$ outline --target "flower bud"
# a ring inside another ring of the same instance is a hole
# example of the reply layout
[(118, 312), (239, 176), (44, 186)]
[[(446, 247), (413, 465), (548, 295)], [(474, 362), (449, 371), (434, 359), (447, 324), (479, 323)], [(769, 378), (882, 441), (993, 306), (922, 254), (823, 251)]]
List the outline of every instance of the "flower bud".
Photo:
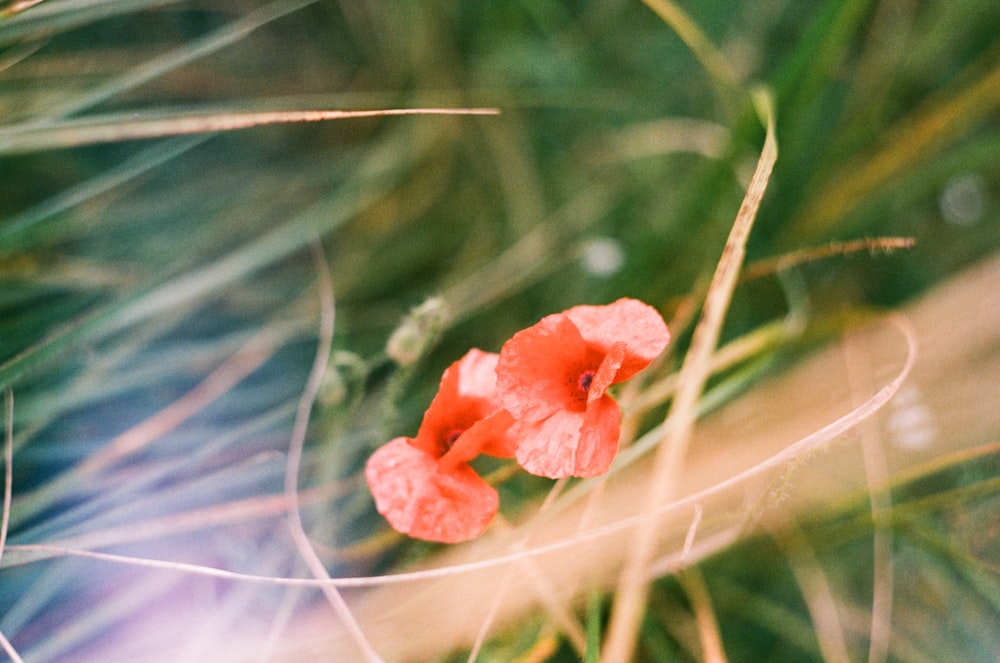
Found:
[(434, 344), (446, 326), (450, 316), (444, 300), (439, 297), (432, 297), (410, 311), (401, 324), (392, 333), (387, 343), (386, 354), (401, 367), (410, 366), (422, 357)]
[(342, 406), (358, 398), (363, 388), (367, 367), (363, 359), (356, 354), (344, 351), (337, 351), (332, 354), (317, 395), (317, 402), (323, 407), (330, 408)]

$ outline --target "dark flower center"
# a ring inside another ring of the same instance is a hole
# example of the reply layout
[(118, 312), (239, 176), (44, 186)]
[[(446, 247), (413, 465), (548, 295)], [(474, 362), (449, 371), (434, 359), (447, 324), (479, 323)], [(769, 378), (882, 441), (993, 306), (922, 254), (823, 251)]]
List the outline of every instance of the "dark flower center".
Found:
[(449, 431), (444, 440), (445, 451), (450, 450), (453, 445), (464, 432), (464, 429), (456, 429)]
[(595, 370), (588, 370), (580, 374), (577, 381), (577, 388), (586, 395), (588, 393), (595, 374)]

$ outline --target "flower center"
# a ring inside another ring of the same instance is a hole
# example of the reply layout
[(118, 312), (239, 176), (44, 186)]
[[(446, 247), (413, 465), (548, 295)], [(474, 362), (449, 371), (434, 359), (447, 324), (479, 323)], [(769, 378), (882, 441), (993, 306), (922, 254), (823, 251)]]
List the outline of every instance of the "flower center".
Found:
[(449, 431), (444, 440), (445, 451), (450, 450), (453, 445), (464, 432), (464, 429), (456, 429)]
[(588, 395), (595, 373), (595, 370), (587, 370), (580, 374), (577, 381), (577, 386), (578, 390)]

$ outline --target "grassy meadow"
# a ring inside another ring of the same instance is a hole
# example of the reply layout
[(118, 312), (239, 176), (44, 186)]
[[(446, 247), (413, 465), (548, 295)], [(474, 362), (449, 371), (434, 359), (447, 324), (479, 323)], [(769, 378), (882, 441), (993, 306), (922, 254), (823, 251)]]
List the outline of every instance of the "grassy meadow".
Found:
[[(18, 663), (208, 661), (608, 662), (998, 661), (1000, 644), (1000, 14), (992, 0), (680, 0), (373, 3), (329, 0), (6, 0), (0, 7), (0, 390), (3, 394), (3, 516), (0, 531), (0, 660)], [(505, 340), (551, 312), (634, 297), (658, 309), (673, 332), (667, 351), (646, 372), (612, 390), (624, 412), (619, 455), (607, 476), (554, 481), (520, 472), (510, 461), (477, 458), (476, 467), (500, 492), (500, 514), (482, 539), (449, 547), (395, 533), (376, 511), (362, 471), (372, 451), (395, 437), (414, 436), (445, 368), (473, 347), (497, 353)]]

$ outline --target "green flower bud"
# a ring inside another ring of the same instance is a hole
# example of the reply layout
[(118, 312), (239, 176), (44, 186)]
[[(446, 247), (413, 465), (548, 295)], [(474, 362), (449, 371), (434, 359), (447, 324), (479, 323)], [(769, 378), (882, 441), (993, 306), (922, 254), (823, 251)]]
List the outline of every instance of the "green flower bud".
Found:
[(320, 406), (330, 408), (341, 406), (353, 401), (360, 395), (367, 372), (367, 367), (364, 360), (359, 356), (353, 353), (345, 351), (336, 351), (331, 356), (317, 395), (317, 401)]
[(434, 345), (449, 321), (450, 315), (444, 300), (439, 297), (432, 297), (410, 311), (399, 326), (393, 332), (387, 342), (386, 354), (401, 367), (410, 366), (418, 360)]

